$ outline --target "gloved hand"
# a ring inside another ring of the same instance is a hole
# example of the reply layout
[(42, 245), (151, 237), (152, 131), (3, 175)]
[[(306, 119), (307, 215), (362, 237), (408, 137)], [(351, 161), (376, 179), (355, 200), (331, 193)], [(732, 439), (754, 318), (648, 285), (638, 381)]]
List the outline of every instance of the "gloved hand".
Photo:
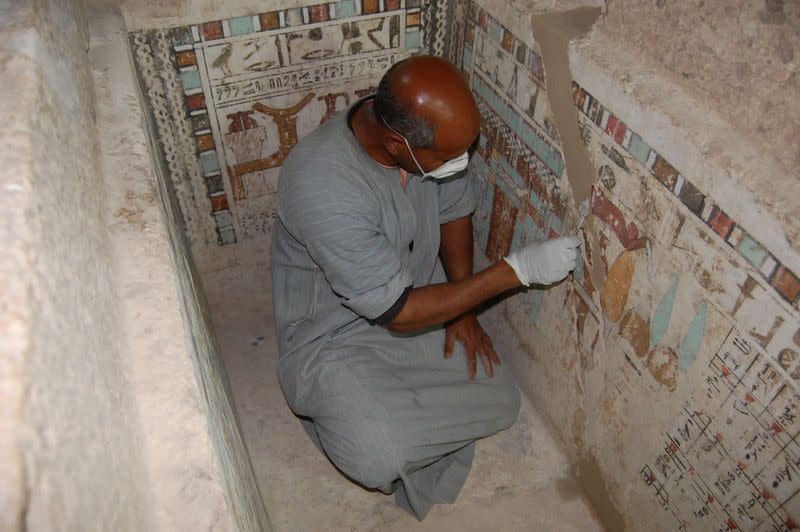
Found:
[(577, 248), (581, 245), (582, 239), (578, 236), (571, 236), (531, 243), (520, 249), (511, 253), (504, 259), (512, 268), (523, 285), (528, 286), (532, 284), (552, 284), (565, 278), (571, 270), (575, 268), (577, 256)]

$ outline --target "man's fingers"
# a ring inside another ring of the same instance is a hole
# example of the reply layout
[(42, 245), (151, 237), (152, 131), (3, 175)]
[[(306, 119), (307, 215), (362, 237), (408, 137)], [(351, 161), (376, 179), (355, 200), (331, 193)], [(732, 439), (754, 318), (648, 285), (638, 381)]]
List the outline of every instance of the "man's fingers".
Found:
[(475, 350), (473, 345), (470, 343), (465, 346), (467, 354), (469, 373), (470, 379), (474, 380), (476, 376), (477, 368), (477, 363)]
[(484, 346), (479, 352), (484, 369), (486, 374), (489, 378), (493, 377), (493, 370), (491, 358), (488, 354), (488, 350)]
[(484, 333), (483, 332), (482, 336), (484, 344), (490, 346), (490, 347), (493, 346), (493, 342), (491, 338), (488, 334)]
[(502, 365), (501, 360), (494, 349), (493, 349), (490, 338), (485, 345), (485, 349), (489, 356), (492, 362), (497, 365)]
[(447, 331), (445, 340), (444, 351), (444, 355), (446, 359), (452, 356), (455, 339), (455, 335)]

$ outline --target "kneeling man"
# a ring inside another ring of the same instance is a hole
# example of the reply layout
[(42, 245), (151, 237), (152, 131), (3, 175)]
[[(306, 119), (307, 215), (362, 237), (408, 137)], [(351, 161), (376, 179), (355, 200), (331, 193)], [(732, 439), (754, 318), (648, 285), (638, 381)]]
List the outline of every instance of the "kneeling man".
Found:
[(511, 377), (471, 310), (486, 300), (521, 285), (546, 284), (562, 280), (575, 265), (578, 238), (569, 237), (530, 244), (474, 276), (471, 214), (475, 206), (469, 181), (462, 175), (480, 130), (480, 115), (467, 84), (453, 66), (442, 59), (422, 56), (400, 61), (385, 74), (374, 97), (366, 98), (324, 124), (297, 144), (283, 165), (279, 179), (278, 212), (272, 244), (272, 279), (279, 348), (279, 380), (288, 403), (318, 446), (344, 474), (364, 486), (395, 494), (397, 502), (422, 520), (434, 503), (453, 503), (467, 477), (474, 453), (475, 441), (509, 427), (517, 417), (520, 399)]

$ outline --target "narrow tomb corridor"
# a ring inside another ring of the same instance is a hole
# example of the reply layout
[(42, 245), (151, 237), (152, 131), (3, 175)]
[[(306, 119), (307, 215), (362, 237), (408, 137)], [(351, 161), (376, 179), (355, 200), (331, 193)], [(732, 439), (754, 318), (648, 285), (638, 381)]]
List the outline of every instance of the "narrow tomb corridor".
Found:
[[(479, 442), (473, 467), (468, 481), (455, 505), (436, 505), (421, 524), (413, 516), (395, 505), (393, 496), (367, 491), (348, 480), (318, 451), (286, 405), (277, 381), (276, 366), (277, 361), (266, 249), (258, 245), (244, 245), (232, 252), (216, 250), (198, 258), (198, 265), (243, 436), (271, 523), (275, 530), (344, 530), (371, 531), (432, 530), (509, 531), (548, 530), (579, 531), (604, 530), (574, 476), (574, 470), (548, 423), (528, 400), (524, 401), (518, 421), (511, 429)], [(519, 348), (510, 329), (493, 331), (498, 353), (505, 354)]]
[[(778, 532), (800, 529), (800, 35), (800, 4), (789, 0), (452, 0), (432, 2), (417, 0), (23, 0), (0, 5), (0, 124), (0, 209), (5, 252), (0, 261), (0, 530), (239, 531), (610, 531), (735, 530)], [(395, 504), (394, 497), (352, 483), (317, 449), (290, 409), (278, 383), (270, 249), (277, 216), (278, 177), (288, 156), (302, 139), (374, 91), (389, 67), (416, 54), (447, 59), (466, 100), (474, 100), (476, 141), (461, 175), (476, 203), (472, 217), (475, 272), (538, 242), (574, 237), (577, 257), (559, 282), (510, 291), (480, 307), (480, 320), (521, 394), (521, 412), (512, 427), (478, 442), (473, 467), (455, 504), (436, 504), (422, 522)]]

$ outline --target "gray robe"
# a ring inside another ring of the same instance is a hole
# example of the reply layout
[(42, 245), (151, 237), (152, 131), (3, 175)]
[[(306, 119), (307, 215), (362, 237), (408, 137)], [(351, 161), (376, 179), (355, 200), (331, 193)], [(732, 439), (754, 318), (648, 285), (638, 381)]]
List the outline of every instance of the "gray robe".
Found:
[(433, 503), (453, 503), (470, 470), (476, 440), (508, 427), (516, 419), (520, 399), (506, 365), (498, 367), (490, 380), (480, 368), (475, 382), (469, 379), (464, 351), (460, 343), (449, 360), (443, 357), (444, 331), (441, 326), (413, 335), (398, 335), (375, 323), (408, 288), (447, 281), (439, 259), (440, 225), (471, 214), (475, 206), (469, 179), (465, 175), (442, 182), (411, 176), (404, 191), (397, 169), (384, 169), (366, 154), (347, 125), (346, 113), (340, 113), (301, 141), (285, 161), (280, 174), (278, 192), (278, 218), (274, 226), (272, 249), (272, 283), (279, 352), (278, 378), (288, 403), (319, 447), (344, 474), (368, 488), (395, 493), (398, 503), (422, 520)]

